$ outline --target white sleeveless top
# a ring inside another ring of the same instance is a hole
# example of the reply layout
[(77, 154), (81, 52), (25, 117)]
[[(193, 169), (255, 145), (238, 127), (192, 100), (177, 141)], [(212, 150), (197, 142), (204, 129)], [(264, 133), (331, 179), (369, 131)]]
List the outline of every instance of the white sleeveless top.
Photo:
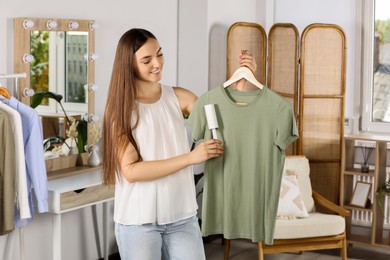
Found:
[[(192, 165), (170, 175), (155, 180), (130, 183), (122, 176), (122, 181), (116, 180), (115, 190), (114, 221), (121, 224), (128, 225), (138, 225), (148, 223), (166, 224), (175, 222), (195, 215), (198, 207), (196, 199), (193, 170)], [(177, 98), (172, 87), (165, 86), (161, 85), (162, 93), (160, 99), (153, 104), (138, 103), (139, 109), (139, 119), (138, 126), (132, 131), (136, 141), (139, 146), (140, 153), (144, 161), (165, 159), (183, 154), (189, 152), (189, 142), (182, 112)]]

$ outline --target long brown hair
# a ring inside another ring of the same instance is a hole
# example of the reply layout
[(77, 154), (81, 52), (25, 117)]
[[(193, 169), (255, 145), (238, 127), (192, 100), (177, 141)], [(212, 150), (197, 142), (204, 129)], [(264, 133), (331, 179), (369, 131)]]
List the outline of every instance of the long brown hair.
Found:
[(128, 145), (130, 143), (134, 146), (138, 155), (138, 161), (142, 160), (138, 147), (132, 133), (132, 129), (137, 125), (137, 119), (132, 117), (134, 110), (138, 116), (136, 101), (135, 73), (133, 65), (133, 60), (135, 52), (144, 45), (149, 38), (157, 39), (152, 33), (146, 30), (138, 28), (133, 28), (124, 33), (120, 39), (117, 46), (112, 72), (103, 121), (102, 141), (103, 159), (103, 182), (107, 185), (115, 184), (115, 175), (120, 173), (121, 160)]

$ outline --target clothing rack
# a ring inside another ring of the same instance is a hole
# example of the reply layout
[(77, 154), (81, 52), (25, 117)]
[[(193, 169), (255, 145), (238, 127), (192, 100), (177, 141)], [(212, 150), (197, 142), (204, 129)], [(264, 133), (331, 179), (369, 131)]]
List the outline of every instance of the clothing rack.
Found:
[(16, 73), (12, 74), (0, 74), (0, 78), (24, 78), (28, 75), (25, 73)]
[[(0, 74), (0, 79), (14, 79), (15, 84), (14, 87), (14, 91), (13, 95), (14, 97), (19, 98), (18, 93), (18, 79), (21, 78), (26, 78), (27, 74), (25, 73), (15, 73), (11, 74)], [(20, 227), (19, 229), (19, 233), (20, 253), (20, 260), (25, 260), (24, 240), (24, 231), (22, 227)], [(8, 247), (8, 242), (9, 236), (7, 239), (7, 246), (5, 247)], [(25, 91), (24, 91), (24, 92), (28, 93)]]
[[(0, 79), (8, 79), (13, 78), (15, 83), (14, 87), (14, 91), (13, 96), (17, 98), (19, 98), (18, 87), (18, 79), (21, 78), (26, 78), (27, 76), (27, 74), (25, 73), (14, 73), (10, 74), (0, 74)], [(25, 93), (23, 94), (27, 94), (26, 90)], [(30, 96), (29, 94), (28, 96)]]

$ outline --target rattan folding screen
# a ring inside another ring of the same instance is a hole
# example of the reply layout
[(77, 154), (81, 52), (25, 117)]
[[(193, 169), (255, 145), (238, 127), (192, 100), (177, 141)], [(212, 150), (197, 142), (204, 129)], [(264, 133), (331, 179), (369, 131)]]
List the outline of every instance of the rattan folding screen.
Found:
[(230, 27), (228, 31), (227, 40), (227, 79), (231, 77), (235, 70), (239, 68), (239, 55), (241, 54), (241, 50), (250, 50), (257, 63), (257, 69), (254, 73), (257, 80), (264, 85), (266, 82), (266, 61), (267, 41), (266, 34), (264, 30), (259, 24), (253, 23), (241, 22), (237, 22)]
[[(268, 35), (268, 53), (267, 76), (267, 86), (271, 89), (287, 99), (294, 108), (294, 112), (298, 123), (298, 100), (299, 96), (298, 89), (298, 73), (299, 51), (299, 33), (297, 29), (293, 24), (287, 23), (280, 23), (272, 25)], [(297, 142), (295, 142), (287, 148), (286, 153), (289, 155), (293, 155), (297, 153)]]
[[(283, 96), (292, 103), (296, 114), (300, 137), (296, 145), (288, 148), (287, 154), (299, 154), (304, 155), (310, 160), (312, 186), (314, 190), (333, 202), (338, 204), (339, 188), (339, 182), (341, 167), (341, 145), (344, 132), (344, 108), (346, 56), (346, 39), (344, 31), (338, 25), (324, 24), (311, 24), (305, 28), (299, 42), (299, 34), (295, 26), (291, 24), (275, 24), (270, 30), (268, 37), (268, 46), (266, 41), (267, 37), (259, 24), (240, 22), (234, 24), (229, 28), (227, 42), (227, 79), (238, 67), (238, 55), (241, 49), (249, 49), (254, 53), (258, 66), (255, 76), (261, 83), (265, 82), (266, 65), (268, 65), (266, 86)], [(268, 64), (265, 54), (268, 47)]]
[(341, 168), (341, 162), (342, 140), (344, 132), (344, 106), (345, 92), (346, 58), (346, 39), (344, 31), (339, 26), (330, 24), (311, 24), (305, 28), (302, 34), (301, 46), (300, 88), (299, 111), (300, 118), (299, 123), (300, 138), (298, 144), (298, 153), (303, 154), (310, 160), (311, 180), (314, 191), (315, 190), (333, 202), (338, 204), (339, 198), (339, 187)]

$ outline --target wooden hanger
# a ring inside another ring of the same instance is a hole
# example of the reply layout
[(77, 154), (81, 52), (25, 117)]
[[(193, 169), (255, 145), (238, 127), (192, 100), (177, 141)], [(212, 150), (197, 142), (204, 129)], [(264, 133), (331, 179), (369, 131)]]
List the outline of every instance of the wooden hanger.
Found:
[(248, 67), (244, 66), (239, 68), (233, 73), (233, 74), (229, 80), (224, 83), (223, 84), (224, 88), (225, 88), (238, 81), (242, 79), (246, 79), (247, 80), (251, 83), (257, 87), (261, 89), (263, 88), (263, 85), (258, 81), (257, 80), (250, 69)]
[(5, 98), (10, 99), (11, 97), (10, 93), (8, 91), (5, 87), (0, 87), (0, 95), (4, 96)]

